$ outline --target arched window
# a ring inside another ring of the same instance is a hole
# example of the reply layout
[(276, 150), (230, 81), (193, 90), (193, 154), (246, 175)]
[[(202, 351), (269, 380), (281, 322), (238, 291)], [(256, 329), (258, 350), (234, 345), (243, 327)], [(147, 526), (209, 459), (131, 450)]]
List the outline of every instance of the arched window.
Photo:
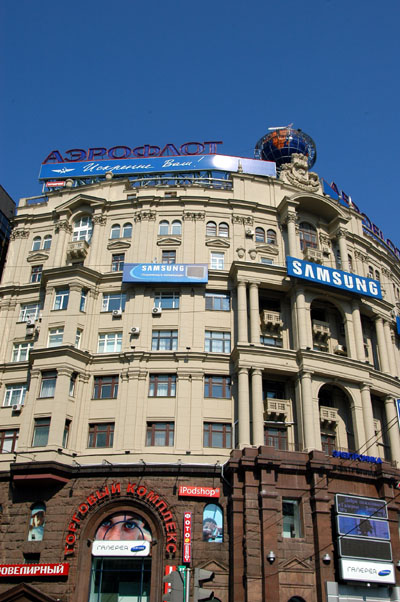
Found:
[(265, 232), (263, 228), (259, 227), (258, 226), (255, 230), (255, 238), (256, 242), (265, 242)]
[(41, 244), (41, 237), (39, 236), (35, 236), (33, 240), (32, 251), (36, 251), (40, 250)]
[(46, 509), (44, 502), (39, 502), (31, 506), (31, 513), (29, 525), (28, 541), (42, 541), (44, 534), (45, 517)]
[(301, 250), (308, 248), (317, 248), (317, 234), (316, 230), (313, 225), (306, 222), (302, 222), (299, 226), (300, 240), (300, 244)]
[(123, 230), (122, 234), (123, 238), (131, 238), (132, 234), (132, 224), (130, 223), (125, 223), (123, 226)]
[(270, 229), (268, 229), (267, 232), (267, 243), (276, 245), (277, 241), (276, 237), (276, 233), (274, 230)]
[(120, 225), (118, 224), (114, 224), (111, 228), (110, 235), (110, 239), (119, 239), (120, 237)]
[(85, 240), (90, 243), (93, 229), (92, 220), (90, 216), (83, 216), (79, 219), (74, 222), (73, 239), (74, 241)]
[(375, 270), (375, 279), (378, 281), (380, 281), (380, 272), (377, 270)]
[(223, 514), (222, 509), (219, 505), (215, 504), (208, 504), (204, 507), (203, 516), (203, 541), (211, 542), (215, 543), (219, 543), (223, 542)]
[(51, 247), (52, 240), (52, 236), (50, 235), (46, 235), (43, 240), (43, 249), (45, 250), (49, 250)]
[(171, 233), (173, 235), (181, 235), (182, 233), (182, 225), (180, 221), (179, 220), (175, 220), (172, 222)]
[(349, 271), (352, 272), (353, 272), (353, 262), (352, 257), (349, 253), (348, 255), (348, 259)]
[(168, 235), (169, 233), (169, 222), (166, 220), (164, 220), (159, 223), (159, 235)]
[(227, 223), (223, 222), (222, 221), (219, 225), (218, 234), (221, 237), (229, 237), (229, 226)]
[(206, 225), (206, 235), (209, 236), (216, 236), (217, 234), (217, 227), (215, 222), (211, 221), (208, 221)]

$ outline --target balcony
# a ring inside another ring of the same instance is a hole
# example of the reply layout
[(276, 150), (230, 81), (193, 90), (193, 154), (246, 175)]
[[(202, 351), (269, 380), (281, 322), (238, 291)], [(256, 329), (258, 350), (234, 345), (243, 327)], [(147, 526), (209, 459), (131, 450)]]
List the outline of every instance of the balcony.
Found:
[(312, 328), (313, 334), (316, 339), (326, 339), (330, 337), (330, 327), (329, 322), (322, 321), (318, 320), (312, 320)]
[(261, 314), (261, 318), (263, 326), (267, 328), (278, 329), (282, 327), (283, 323), (281, 317), (281, 313), (279, 312), (267, 310), (263, 310)]
[(330, 429), (335, 429), (339, 421), (338, 409), (330, 407), (320, 406), (320, 421), (323, 426)]
[(264, 401), (264, 420), (280, 421), (284, 422), (288, 419), (290, 415), (290, 411), (291, 401), (289, 400), (282, 399), (266, 398)]
[(305, 260), (313, 262), (322, 264), (323, 262), (323, 252), (315, 248), (307, 247), (303, 250), (303, 255)]
[(83, 260), (86, 258), (89, 248), (89, 243), (85, 240), (81, 240), (79, 241), (73, 241), (68, 243), (67, 252), (67, 256), (68, 260)]

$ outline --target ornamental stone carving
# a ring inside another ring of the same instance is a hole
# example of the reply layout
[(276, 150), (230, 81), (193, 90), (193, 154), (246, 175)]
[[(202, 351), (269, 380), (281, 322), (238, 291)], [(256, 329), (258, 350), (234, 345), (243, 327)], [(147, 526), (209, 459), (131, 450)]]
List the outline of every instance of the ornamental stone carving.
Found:
[(257, 250), (255, 249), (250, 249), (249, 251), (249, 255), (252, 260), (255, 260), (257, 256)]
[(308, 172), (308, 159), (304, 155), (298, 154), (293, 154), (291, 163), (282, 165), (279, 179), (286, 183), (290, 184), (305, 191), (317, 193), (317, 192), (321, 192), (321, 185), (317, 174), (313, 172)]
[(11, 240), (24, 238), (28, 238), (29, 236), (29, 230), (26, 230), (21, 228), (19, 229), (15, 229), (11, 231), (10, 238)]
[(205, 219), (205, 213), (203, 212), (184, 212), (182, 218), (185, 221), (204, 221)]
[(233, 224), (241, 224), (251, 226), (254, 224), (254, 218), (250, 216), (246, 216), (232, 215), (231, 219)]
[(242, 247), (240, 247), (236, 249), (236, 252), (239, 258), (239, 259), (243, 259), (245, 256), (246, 252), (244, 248)]
[(320, 233), (319, 236), (320, 244), (330, 248), (331, 246), (331, 241), (330, 237), (322, 233)]
[(64, 219), (66, 220), (60, 220), (56, 222), (55, 223), (55, 232), (58, 233), (59, 233), (60, 230), (64, 230), (65, 232), (70, 233), (72, 232), (72, 227), (68, 221), (68, 220)]
[(93, 218), (93, 223), (97, 225), (104, 226), (105, 224), (106, 226), (107, 220), (104, 216), (100, 215), (95, 215)]
[(360, 251), (356, 250), (354, 252), (355, 259), (359, 260), (364, 263), (368, 261), (368, 255), (365, 254)]
[(342, 238), (346, 238), (348, 233), (347, 229), (343, 228), (338, 228), (335, 233), (335, 235), (337, 239)]
[(155, 221), (156, 217), (156, 212), (150, 211), (139, 211), (134, 214), (134, 220), (135, 222), (146, 221)]

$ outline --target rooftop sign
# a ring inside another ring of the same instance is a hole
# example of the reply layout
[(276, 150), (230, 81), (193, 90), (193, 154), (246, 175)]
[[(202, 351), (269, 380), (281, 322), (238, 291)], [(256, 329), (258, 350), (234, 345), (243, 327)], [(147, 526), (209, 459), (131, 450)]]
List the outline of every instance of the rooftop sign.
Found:
[(288, 256), (287, 259), (287, 271), (288, 275), (307, 280), (317, 284), (321, 284), (366, 296), (372, 297), (378, 299), (382, 299), (382, 295), (380, 283), (376, 280), (335, 269)]

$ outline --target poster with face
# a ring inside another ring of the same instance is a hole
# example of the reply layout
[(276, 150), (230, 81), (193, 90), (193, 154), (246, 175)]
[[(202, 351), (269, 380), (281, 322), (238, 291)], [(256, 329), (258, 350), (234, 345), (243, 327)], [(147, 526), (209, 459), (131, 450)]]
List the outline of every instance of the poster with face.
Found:
[(94, 539), (97, 541), (101, 540), (112, 541), (138, 541), (142, 540), (152, 542), (152, 535), (149, 526), (146, 521), (136, 513), (123, 511), (125, 512), (117, 512), (108, 516), (100, 525), (97, 530)]
[(203, 513), (203, 541), (212, 542), (217, 542), (215, 543), (223, 542), (223, 516), (222, 509), (216, 504), (209, 504), (205, 506)]
[(45, 514), (46, 510), (45, 505), (41, 503), (33, 505), (31, 512), (31, 516), (29, 526), (28, 541), (42, 541), (44, 534)]

